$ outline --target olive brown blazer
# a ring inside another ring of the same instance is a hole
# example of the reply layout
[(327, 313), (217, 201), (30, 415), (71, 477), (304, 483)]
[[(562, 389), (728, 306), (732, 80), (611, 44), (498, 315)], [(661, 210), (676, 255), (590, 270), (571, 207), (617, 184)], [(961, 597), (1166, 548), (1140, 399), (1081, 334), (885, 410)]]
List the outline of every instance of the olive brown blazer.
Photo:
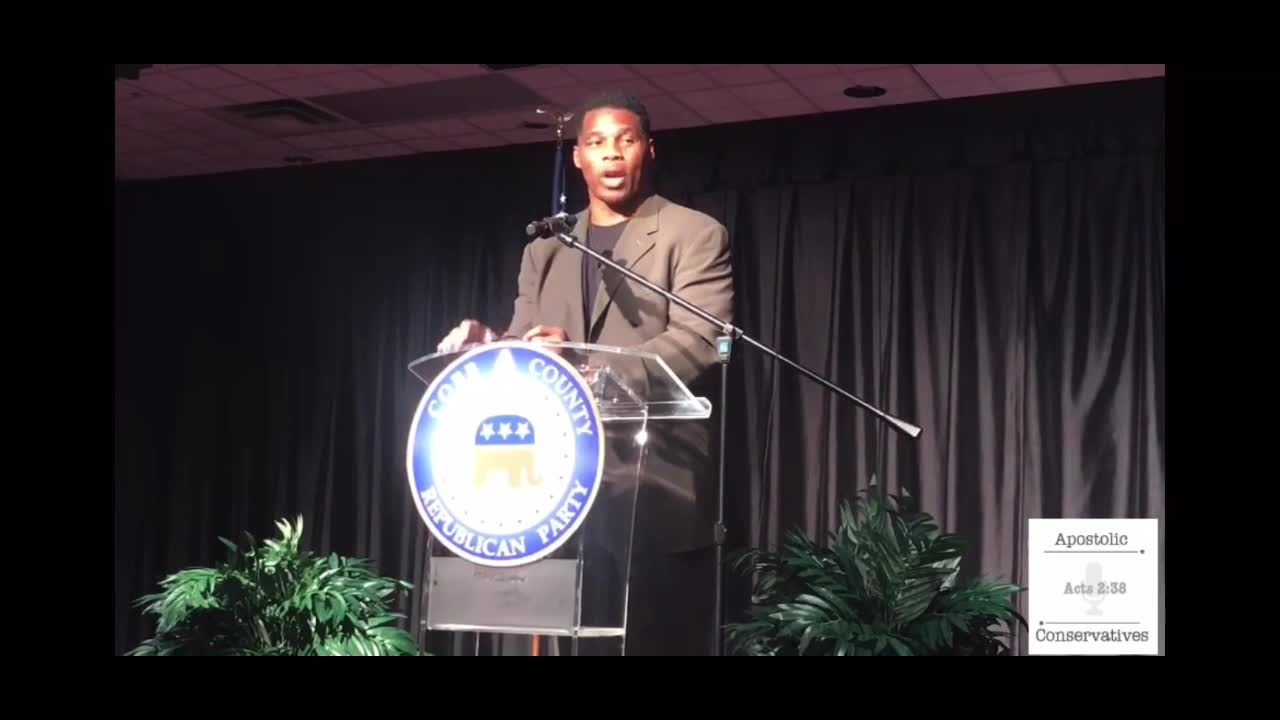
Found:
[[(570, 341), (641, 350), (658, 354), (682, 382), (699, 394), (718, 400), (702, 391), (718, 360), (716, 341), (720, 329), (610, 268), (605, 269), (588, 319), (583, 303), (582, 278), (584, 254), (552, 237), (530, 241), (523, 254), (512, 318), (504, 335), (518, 338), (537, 324), (564, 328)], [(642, 203), (612, 250), (612, 260), (725, 321), (733, 322), (734, 293), (730, 244), (726, 227), (710, 216), (654, 194)], [(714, 465), (708, 461), (715, 441), (709, 421), (661, 421), (649, 424), (649, 441), (646, 447), (646, 482), (642, 484), (634, 550), (657, 549), (666, 551), (691, 549), (710, 544), (714, 527)], [(573, 235), (584, 242), (590, 215), (585, 210), (577, 214)]]

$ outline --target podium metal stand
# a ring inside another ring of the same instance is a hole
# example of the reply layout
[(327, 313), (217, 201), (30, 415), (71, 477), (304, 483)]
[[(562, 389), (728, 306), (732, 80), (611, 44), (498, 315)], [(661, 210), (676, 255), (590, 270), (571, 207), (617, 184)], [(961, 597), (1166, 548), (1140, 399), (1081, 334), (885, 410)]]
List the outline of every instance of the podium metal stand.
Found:
[[(657, 354), (584, 343), (526, 343), (502, 341), (424, 357), (410, 363), (410, 370), (427, 385), (411, 428), (406, 462), (415, 506), (430, 532), (423, 578), (421, 634), (438, 631), (527, 636), (536, 654), (620, 655), (625, 653), (631, 560), (638, 490), (645, 477), (646, 442), (650, 422), (702, 421), (711, 415), (711, 401), (694, 396)], [(541, 638), (552, 638), (550, 653), (536, 649)]]

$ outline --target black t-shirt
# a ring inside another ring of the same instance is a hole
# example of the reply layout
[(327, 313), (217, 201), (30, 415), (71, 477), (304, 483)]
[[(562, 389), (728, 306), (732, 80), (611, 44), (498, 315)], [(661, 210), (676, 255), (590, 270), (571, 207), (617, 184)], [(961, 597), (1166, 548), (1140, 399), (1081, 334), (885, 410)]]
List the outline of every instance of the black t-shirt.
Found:
[[(585, 326), (589, 335), (591, 331), (590, 324), (596, 297), (603, 275), (601, 263), (584, 253), (583, 290)], [(586, 244), (593, 251), (611, 259), (613, 251), (627, 225), (627, 221), (610, 226), (590, 225), (587, 233)], [(590, 341), (589, 337), (584, 340)]]

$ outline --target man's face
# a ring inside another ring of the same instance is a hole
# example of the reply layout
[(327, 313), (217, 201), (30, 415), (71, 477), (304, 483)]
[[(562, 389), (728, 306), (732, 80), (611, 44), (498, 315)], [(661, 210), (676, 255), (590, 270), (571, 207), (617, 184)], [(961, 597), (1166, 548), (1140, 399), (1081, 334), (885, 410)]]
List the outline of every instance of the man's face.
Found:
[(583, 118), (582, 130), (574, 149), (573, 158), (575, 166), (582, 170), (589, 194), (611, 205), (627, 204), (642, 187), (649, 160), (655, 156), (652, 142), (644, 136), (640, 120), (634, 113), (626, 110), (602, 108), (590, 111)]

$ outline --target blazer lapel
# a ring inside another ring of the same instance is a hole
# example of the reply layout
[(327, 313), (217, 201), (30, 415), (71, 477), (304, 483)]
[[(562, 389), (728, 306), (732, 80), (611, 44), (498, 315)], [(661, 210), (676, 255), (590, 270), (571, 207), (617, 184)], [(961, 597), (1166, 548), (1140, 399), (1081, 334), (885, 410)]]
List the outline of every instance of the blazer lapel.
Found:
[[(585, 310), (584, 306), (582, 264), (584, 255), (579, 251), (558, 244), (556, 252), (564, 254), (563, 261), (552, 263), (554, 276), (548, 278), (547, 287), (558, 293), (562, 292), (567, 294), (565, 301), (569, 309), (566, 330), (571, 340), (585, 342), (589, 340), (584, 325)], [(577, 220), (571, 233), (579, 242), (585, 244), (588, 220), (588, 212), (578, 213)]]
[[(660, 196), (654, 195), (645, 201), (625, 229), (614, 247), (611, 258), (619, 265), (633, 271), (642, 258), (653, 248), (659, 229), (659, 210), (665, 202)], [(610, 304), (619, 285), (625, 276), (606, 266), (603, 273), (603, 279), (595, 297), (591, 318), (587, 331), (588, 337), (593, 336), (599, 321)]]

